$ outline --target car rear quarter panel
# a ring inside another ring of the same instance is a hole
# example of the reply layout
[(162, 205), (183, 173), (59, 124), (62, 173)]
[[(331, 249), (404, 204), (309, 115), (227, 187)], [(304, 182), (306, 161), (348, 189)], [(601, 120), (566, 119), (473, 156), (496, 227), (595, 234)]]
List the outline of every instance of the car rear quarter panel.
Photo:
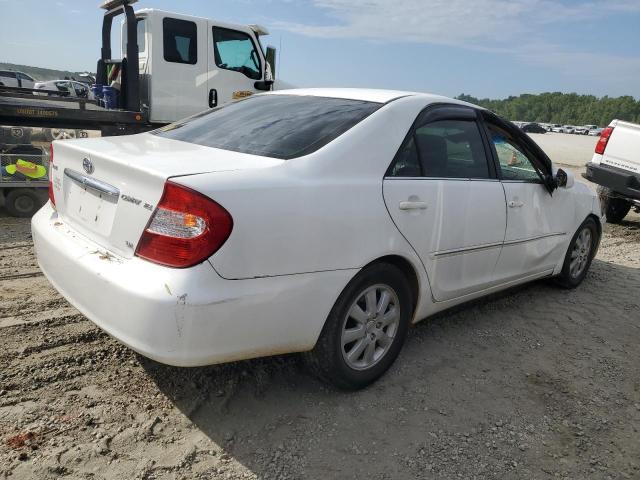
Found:
[(398, 231), (387, 212), (382, 195), (382, 178), (415, 116), (402, 115), (388, 105), (330, 144), (311, 155), (290, 160), (280, 165), (262, 169), (212, 173), (178, 178), (173, 180), (205, 193), (226, 208), (233, 217), (234, 225), (230, 238), (209, 261), (224, 279), (241, 279), (322, 271), (360, 268), (380, 256), (392, 254), (413, 257), (414, 264), (421, 265), (412, 249)]

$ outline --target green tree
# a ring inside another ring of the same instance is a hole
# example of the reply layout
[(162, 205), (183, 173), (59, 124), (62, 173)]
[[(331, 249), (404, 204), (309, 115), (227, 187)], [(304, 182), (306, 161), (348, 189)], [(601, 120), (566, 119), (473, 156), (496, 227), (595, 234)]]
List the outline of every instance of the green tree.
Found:
[(539, 94), (524, 94), (500, 100), (484, 98), (479, 99), (467, 94), (461, 94), (457, 98), (486, 108), (507, 119), (519, 121), (539, 122), (580, 125), (591, 124), (602, 126), (608, 125), (613, 119), (617, 119), (640, 123), (640, 101), (631, 96), (625, 96), (614, 98), (606, 96), (599, 98), (592, 95), (580, 95), (576, 93), (547, 92)]

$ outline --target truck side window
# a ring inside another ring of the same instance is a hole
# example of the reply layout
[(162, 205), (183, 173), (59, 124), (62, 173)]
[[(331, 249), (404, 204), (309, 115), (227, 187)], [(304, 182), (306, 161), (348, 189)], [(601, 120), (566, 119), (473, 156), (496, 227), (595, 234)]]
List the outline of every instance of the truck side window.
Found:
[(197, 27), (194, 22), (170, 18), (163, 18), (163, 48), (164, 58), (166, 62), (193, 64), (197, 64)]
[(260, 59), (255, 45), (251, 37), (246, 33), (225, 28), (213, 27), (213, 37), (215, 62), (218, 67), (239, 72), (252, 79), (257, 80), (261, 79), (261, 66)]

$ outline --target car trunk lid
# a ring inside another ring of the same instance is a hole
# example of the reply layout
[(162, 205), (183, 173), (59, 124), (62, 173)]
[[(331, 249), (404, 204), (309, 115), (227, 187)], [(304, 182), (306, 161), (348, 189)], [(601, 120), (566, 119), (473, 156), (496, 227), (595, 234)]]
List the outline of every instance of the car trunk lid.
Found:
[(125, 258), (133, 257), (136, 246), (162, 195), (165, 183), (168, 178), (211, 172), (267, 167), (279, 164), (282, 160), (273, 159), (212, 148), (159, 137), (151, 134), (142, 134), (130, 136), (98, 138), (73, 141), (55, 142), (52, 176), (56, 205), (60, 220), (77, 232), (89, 238), (107, 251)]

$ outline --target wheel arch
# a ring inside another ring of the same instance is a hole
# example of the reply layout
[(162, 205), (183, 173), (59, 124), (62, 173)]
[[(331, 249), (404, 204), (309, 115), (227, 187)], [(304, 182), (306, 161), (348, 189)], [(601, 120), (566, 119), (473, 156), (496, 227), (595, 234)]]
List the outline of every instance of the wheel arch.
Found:
[(392, 254), (390, 255), (382, 256), (370, 262), (361, 269), (361, 271), (370, 266), (376, 264), (385, 263), (393, 265), (401, 271), (409, 283), (412, 295), (413, 313), (414, 315), (418, 304), (420, 292), (420, 280), (415, 267), (407, 258), (399, 255)]
[(601, 220), (596, 214), (592, 213), (591, 213), (587, 216), (587, 220), (589, 218), (593, 219), (596, 225), (597, 230), (598, 234), (598, 240), (594, 248), (595, 252), (594, 250), (593, 256), (595, 257), (599, 248), (600, 243), (602, 238), (603, 228)]
[(598, 231), (599, 236), (603, 235), (602, 234), (602, 227), (601, 220), (596, 214), (592, 213), (591, 212), (588, 216), (587, 214), (587, 218), (591, 218), (595, 221)]

